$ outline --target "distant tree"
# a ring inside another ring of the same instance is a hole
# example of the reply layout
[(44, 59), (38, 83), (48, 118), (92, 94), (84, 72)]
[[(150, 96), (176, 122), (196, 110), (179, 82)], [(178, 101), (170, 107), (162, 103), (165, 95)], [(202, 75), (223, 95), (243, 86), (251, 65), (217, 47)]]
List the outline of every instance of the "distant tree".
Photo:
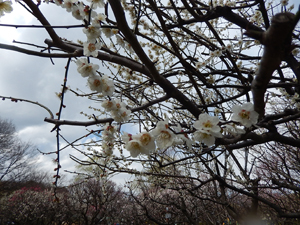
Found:
[(31, 164), (33, 161), (33, 156), (35, 156), (37, 152), (35, 151), (34, 146), (30, 143), (26, 143), (22, 141), (17, 137), (15, 127), (12, 123), (6, 120), (0, 118), (0, 181), (7, 180), (11, 180), (16, 181), (25, 180), (29, 177), (26, 176), (32, 176)]
[(69, 203), (68, 192), (62, 189), (58, 191), (57, 196), (60, 200), (59, 202), (53, 201), (53, 190), (45, 185), (31, 183), (15, 191), (11, 194), (1, 198), (0, 201), (0, 224), (21, 224), (44, 225), (52, 225), (54, 221), (57, 224), (61, 224), (64, 222), (69, 223), (75, 222), (71, 212), (72, 207)]
[(121, 210), (124, 203), (124, 196), (121, 188), (111, 181), (107, 181), (92, 179), (85, 180), (83, 179), (70, 184), (68, 188), (68, 201), (69, 213), (71, 213), (78, 224), (92, 225), (103, 224), (110, 224), (116, 222), (120, 222), (122, 217)]

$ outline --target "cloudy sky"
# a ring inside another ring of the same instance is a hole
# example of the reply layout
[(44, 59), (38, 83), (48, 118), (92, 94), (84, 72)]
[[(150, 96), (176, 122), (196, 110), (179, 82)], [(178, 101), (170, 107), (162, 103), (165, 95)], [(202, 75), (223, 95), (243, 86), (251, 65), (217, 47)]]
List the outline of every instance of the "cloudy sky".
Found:
[[(55, 114), (59, 108), (60, 100), (56, 97), (55, 92), (59, 92), (64, 78), (66, 59), (54, 59), (54, 66), (49, 59), (30, 56), (16, 52), (0, 49), (1, 68), (0, 73), (0, 95), (26, 99), (38, 102), (46, 106)], [(38, 106), (22, 102), (14, 103), (9, 100), (0, 101), (0, 116), (4, 119), (10, 119), (16, 126), (20, 138), (25, 141), (29, 141), (39, 148), (42, 152), (49, 152), (56, 151), (56, 140), (55, 133), (50, 132), (54, 125), (44, 122), (44, 118), (49, 116), (47, 111)], [(13, 44), (12, 40), (44, 46), (44, 42), (45, 38), (49, 38), (48, 34), (41, 28), (17, 28), (0, 26), (0, 43)], [(87, 119), (78, 112), (82, 111), (88, 112), (88, 107), (92, 104), (96, 104), (85, 99), (76, 97), (71, 93), (67, 93), (65, 100), (66, 107), (63, 111), (62, 115), (62, 119), (83, 121)], [(48, 20), (52, 25), (80, 25), (81, 21), (74, 19), (71, 13), (67, 13), (66, 10), (54, 5), (41, 4), (40, 8)], [(18, 4), (13, 3), (14, 11), (0, 18), (0, 24), (7, 24), (30, 25), (40, 23)], [(77, 72), (75, 63), (72, 63), (70, 69), (68, 83), (72, 88), (78, 88), (82, 90), (88, 90), (86, 86), (86, 79), (82, 78)], [(62, 152), (61, 160), (62, 170), (75, 171), (75, 164), (69, 158), (69, 153), (82, 158), (82, 156), (77, 152), (69, 148)], [(82, 28), (74, 29), (57, 29), (59, 36), (75, 41), (78, 39), (85, 40), (86, 38), (82, 31)], [(74, 140), (88, 132), (82, 127), (62, 126), (62, 134), (69, 140)], [(45, 156), (39, 155), (39, 163), (37, 167), (46, 170), (52, 171), (55, 166), (52, 162), (56, 155)], [(122, 183), (129, 177), (122, 175), (114, 180), (118, 183)], [(16, 46), (38, 50), (28, 46), (20, 44)]]
[[(16, 52), (0, 49), (1, 68), (0, 73), (0, 96), (8, 96), (36, 101), (46, 106), (55, 114), (59, 110), (60, 101), (54, 92), (59, 92), (63, 82), (66, 63), (68, 59), (54, 59), (54, 66), (49, 59), (26, 55)], [(0, 101), (0, 114), (1, 118), (11, 120), (15, 125), (19, 135), (22, 140), (31, 142), (39, 149), (44, 152), (51, 152), (56, 151), (56, 141), (55, 132), (51, 133), (53, 125), (44, 122), (44, 117), (49, 117), (49, 113), (44, 109), (36, 105), (22, 102), (15, 103), (8, 100)], [(28, 43), (33, 43), (41, 46), (45, 46), (44, 42), (45, 38), (50, 38), (42, 28), (24, 28), (0, 27), (0, 43), (17, 45), (12, 42), (13, 40)], [(81, 111), (88, 112), (88, 107), (92, 104), (96, 104), (81, 98), (75, 97), (71, 92), (67, 92), (65, 99), (66, 108), (63, 110), (62, 119), (84, 121), (88, 120), (84, 116), (80, 114)], [(48, 5), (42, 4), (41, 10), (52, 25), (81, 25), (81, 21), (74, 19), (71, 13), (67, 13), (66, 10), (54, 5)], [(29, 25), (34, 24), (39, 25), (38, 21), (19, 5), (14, 3), (14, 11), (0, 18), (0, 24), (8, 24)], [(87, 90), (86, 81), (76, 70), (76, 64), (72, 62), (68, 77), (68, 86), (82, 90)], [(89, 132), (83, 127), (61, 126), (61, 134), (71, 141)], [(78, 39), (85, 41), (86, 37), (82, 32), (82, 28), (64, 29), (57, 30), (59, 36), (75, 41)], [(79, 157), (84, 158), (77, 152), (69, 148), (62, 152), (61, 159), (62, 170), (75, 171), (75, 163), (69, 159), (69, 153)], [(53, 171), (55, 167), (52, 161), (57, 156), (53, 155), (44, 156), (39, 154), (39, 163), (37, 167), (43, 170)], [(121, 175), (114, 179), (118, 183), (123, 183), (128, 176)], [(25, 48), (31, 48), (27, 46), (18, 44), (17, 46)], [(30, 49), (38, 50), (35, 47)]]

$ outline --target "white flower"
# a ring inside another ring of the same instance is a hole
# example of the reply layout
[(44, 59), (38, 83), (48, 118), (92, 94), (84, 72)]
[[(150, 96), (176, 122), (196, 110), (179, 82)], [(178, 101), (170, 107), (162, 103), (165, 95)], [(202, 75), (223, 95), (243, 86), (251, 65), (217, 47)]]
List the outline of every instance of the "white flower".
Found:
[(231, 0), (227, 0), (225, 4), (227, 6), (231, 7), (235, 7), (236, 6), (236, 2)]
[(129, 120), (130, 118), (131, 111), (129, 110), (124, 107), (125, 108), (123, 108), (119, 110), (112, 110), (111, 112), (113, 119), (117, 122), (125, 122)]
[(155, 149), (156, 148), (154, 140), (154, 138), (151, 134), (147, 132), (143, 132), (139, 134), (135, 135), (132, 135), (126, 132), (124, 132), (122, 136), (122, 139), (125, 143), (125, 147), (130, 153), (132, 157), (136, 157), (140, 154), (150, 155)]
[(121, 110), (122, 108), (126, 108), (126, 104), (120, 100), (118, 99), (115, 100), (116, 106), (116, 110)]
[(64, 8), (68, 11), (66, 12), (70, 12), (73, 11), (73, 10), (75, 7), (76, 0), (64, 0), (64, 2), (62, 6)]
[(218, 49), (214, 51), (216, 57), (220, 57), (222, 55), (222, 51)]
[(126, 133), (128, 132), (123, 132), (122, 136), (121, 137), (124, 143), (125, 142), (126, 143), (130, 141), (131, 139), (132, 141), (132, 134)]
[(207, 64), (204, 60), (203, 62), (196, 62), (195, 65), (197, 69), (201, 69), (200, 68), (205, 66)]
[(207, 83), (212, 84), (216, 83), (215, 82), (215, 80), (212, 74), (210, 74), (207, 79)]
[(73, 17), (79, 20), (83, 20), (85, 16), (84, 10), (84, 6), (82, 2), (80, 2), (72, 8), (72, 13)]
[(215, 141), (215, 136), (214, 136), (211, 134), (205, 133), (198, 131), (197, 130), (194, 134), (194, 139), (197, 141), (202, 142), (208, 146), (209, 147), (213, 145), (214, 145)]
[(105, 22), (105, 21), (107, 17), (105, 14), (101, 13), (98, 14), (94, 17), (93, 22), (95, 24), (100, 24), (101, 22)]
[(93, 6), (93, 8), (98, 8), (96, 7), (103, 8), (105, 5), (104, 0), (87, 0), (88, 2), (92, 2)]
[(83, 50), (85, 56), (90, 56), (97, 57), (98, 55), (98, 51), (101, 47), (101, 44), (100, 43), (96, 43), (84, 42), (83, 45), (84, 49)]
[(108, 111), (108, 112), (116, 109), (116, 104), (114, 100), (106, 100), (100, 105)]
[(198, 120), (196, 121), (195, 122), (193, 126), (198, 130), (203, 133), (211, 134), (217, 137), (219, 137), (221, 128), (218, 126), (219, 120), (219, 118), (215, 116), (211, 116), (205, 113), (201, 114), (200, 113)]
[(95, 42), (96, 40), (96, 38), (100, 37), (100, 25), (96, 24), (94, 25), (89, 25), (88, 27), (84, 28), (83, 29), (83, 34), (84, 32), (87, 36), (89, 42)]
[(254, 111), (254, 107), (252, 103), (248, 102), (241, 106), (239, 105), (234, 105), (232, 108), (232, 110), (233, 114), (231, 119), (234, 121), (239, 122), (244, 126), (246, 127), (250, 127), (258, 122), (258, 113)]
[(107, 124), (102, 133), (102, 139), (108, 142), (113, 142), (115, 138), (115, 135), (116, 131), (115, 127), (109, 124)]
[(154, 138), (149, 132), (143, 132), (137, 135), (133, 136), (133, 139), (135, 139), (139, 140), (143, 147), (143, 149), (142, 153), (148, 155), (154, 151), (156, 147), (155, 145)]
[(212, 146), (215, 142), (215, 137), (221, 138), (222, 134), (220, 133), (221, 129), (218, 124), (219, 122), (219, 118), (215, 116), (211, 116), (205, 113), (199, 115), (199, 119), (192, 125), (198, 130), (194, 133), (194, 139), (200, 142), (202, 142), (208, 146)]
[(171, 146), (174, 142), (176, 137), (174, 133), (168, 128), (168, 119), (164, 120), (166, 121), (159, 121), (157, 124), (156, 128), (152, 131), (152, 135), (155, 137), (156, 141), (157, 147), (161, 149), (164, 149)]
[(93, 18), (98, 14), (94, 11), (96, 10), (91, 10), (91, 8), (87, 5), (85, 5), (84, 10), (84, 16), (86, 20), (89, 20), (89, 18)]
[[(114, 28), (102, 28), (102, 32), (104, 33), (107, 38), (110, 38), (114, 35), (118, 34), (119, 30)], [(125, 47), (126, 47), (126, 45), (124, 41), (122, 41), (122, 46)]]
[(82, 76), (83, 77), (93, 76), (97, 75), (96, 71), (99, 69), (99, 65), (91, 63), (88, 63), (87, 59), (85, 58), (81, 58), (76, 61), (77, 67), (78, 65), (77, 70)]
[(100, 93), (102, 92), (102, 78), (98, 75), (94, 75), (96, 76), (89, 76), (88, 80), (88, 84), (90, 88), (92, 91), (96, 91)]
[(300, 52), (298, 48), (294, 48), (291, 53), (295, 56), (297, 56), (299, 53)]
[(10, 1), (6, 1), (0, 0), (0, 17), (5, 15), (3, 14), (5, 13), (9, 13), (13, 11), (13, 9), (11, 5), (12, 5), (12, 2)]
[(131, 156), (135, 158), (136, 157), (142, 152), (143, 147), (140, 141), (136, 140), (130, 140), (127, 144), (126, 142), (125, 148), (129, 151)]
[(121, 100), (115, 99), (117, 100), (113, 101), (115, 103), (114, 106), (110, 105), (110, 102), (108, 107), (110, 108), (111, 114), (113, 118), (116, 122), (125, 122), (129, 120), (130, 118), (131, 111), (126, 108), (126, 104), (125, 103), (120, 101)]
[(111, 156), (113, 153), (113, 145), (114, 147), (113, 143), (109, 142), (103, 142), (102, 144), (102, 148), (103, 154), (107, 156)]
[(108, 76), (104, 75), (102, 78), (102, 94), (108, 96), (112, 96), (115, 89), (114, 87), (114, 83), (113, 80), (109, 79)]

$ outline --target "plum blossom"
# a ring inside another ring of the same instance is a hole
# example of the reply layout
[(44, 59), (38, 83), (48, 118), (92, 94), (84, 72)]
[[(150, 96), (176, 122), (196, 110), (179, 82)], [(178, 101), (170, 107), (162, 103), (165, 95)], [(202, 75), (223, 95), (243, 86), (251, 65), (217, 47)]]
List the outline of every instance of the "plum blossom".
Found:
[(89, 76), (88, 80), (88, 84), (90, 88), (92, 91), (96, 91), (100, 93), (102, 92), (102, 78), (98, 75), (94, 75), (96, 76)]
[(205, 113), (199, 115), (199, 119), (193, 125), (197, 130), (194, 134), (194, 139), (200, 142), (202, 142), (208, 146), (212, 146), (215, 142), (215, 138), (221, 138), (222, 134), (220, 133), (221, 129), (219, 125), (218, 126), (219, 120), (219, 118), (215, 116), (211, 116)]
[(102, 94), (108, 96), (112, 96), (114, 91), (115, 91), (114, 83), (113, 80), (109, 79), (110, 78), (106, 75), (105, 74), (102, 78)]
[(124, 132), (123, 136), (122, 134), (122, 139), (125, 143), (125, 148), (129, 151), (131, 156), (133, 157), (137, 157), (140, 154), (148, 155), (152, 153), (155, 149), (156, 148), (154, 140), (154, 137), (148, 132), (143, 132), (136, 135), (133, 135), (126, 132)]
[(197, 69), (199, 69), (203, 67), (208, 63), (204, 61), (201, 62), (196, 62), (195, 65)]
[(204, 114), (200, 114), (199, 117), (197, 121), (195, 121), (194, 126), (195, 128), (203, 133), (211, 134), (218, 137), (221, 129), (218, 125), (219, 121), (219, 118), (215, 116), (211, 116), (206, 113), (202, 113)]
[(84, 55), (86, 56), (90, 56), (97, 57), (98, 55), (98, 50), (103, 46), (99, 43), (85, 42), (83, 44), (84, 49), (83, 50)]
[(12, 2), (10, 1), (6, 1), (0, 0), (0, 17), (5, 15), (3, 14), (5, 13), (9, 13), (13, 11), (13, 9), (11, 5), (12, 5)]
[(104, 108), (109, 112), (116, 109), (116, 103), (112, 98), (112, 100), (108, 100), (102, 101), (104, 102), (100, 105)]
[(157, 146), (160, 149), (165, 149), (168, 147), (169, 147), (174, 144), (174, 143), (176, 136), (169, 128), (168, 122), (168, 118), (164, 121), (159, 121), (156, 126), (156, 128), (152, 131), (152, 135), (155, 137)]
[(246, 104), (245, 102), (242, 106), (238, 105), (234, 105), (232, 108), (232, 110), (233, 114), (231, 119), (234, 121), (241, 123), (242, 125), (246, 127), (250, 127), (255, 124), (257, 123), (259, 115), (258, 113), (254, 111), (254, 107), (252, 103), (248, 102)]
[(76, 0), (64, 0), (64, 2), (62, 6), (64, 8), (68, 11), (66, 12), (71, 12), (75, 9), (73, 8), (77, 8), (75, 6)]
[(107, 123), (102, 132), (102, 138), (103, 142), (102, 143), (102, 149), (104, 154), (108, 156), (111, 156), (113, 154), (113, 150), (115, 139), (115, 135), (116, 131), (115, 127)]
[(100, 25), (98, 24), (92, 24), (85, 28), (83, 28), (83, 33), (85, 33), (89, 42), (95, 42), (96, 40), (96, 38), (100, 37), (101, 32), (100, 29)]
[(115, 127), (109, 124), (107, 124), (102, 132), (102, 139), (106, 141), (112, 142), (115, 138), (115, 135), (116, 131)]
[(112, 110), (111, 112), (113, 119), (117, 122), (125, 122), (129, 120), (130, 118), (131, 111), (127, 109), (124, 107), (120, 108), (122, 109), (116, 110)]
[[(129, 120), (130, 118), (131, 111), (126, 108), (126, 104), (117, 99), (115, 100), (105, 100), (102, 104), (101, 106), (109, 112), (110, 112), (113, 119), (117, 122), (125, 122)], [(102, 90), (100, 90), (104, 93), (106, 93), (104, 89), (104, 92), (102, 87)], [(104, 78), (102, 81), (104, 83), (106, 82)], [(105, 85), (101, 86), (104, 87), (105, 89)], [(113, 88), (115, 87), (111, 87), (109, 88)]]
[(95, 24), (99, 24), (103, 22), (105, 22), (105, 21), (107, 17), (105, 14), (101, 13), (98, 14), (94, 17), (93, 22)]
[(209, 147), (213, 145), (214, 145), (215, 141), (215, 136), (211, 135), (213, 134), (203, 133), (199, 131), (196, 131), (194, 134), (194, 139), (200, 142), (202, 142)]
[(83, 77), (93, 76), (97, 75), (96, 71), (99, 69), (99, 65), (91, 63), (88, 63), (87, 59), (85, 58), (81, 58), (76, 61), (77, 69), (77, 70), (82, 76)]
[(143, 149), (141, 142), (137, 140), (130, 140), (127, 144), (126, 142), (125, 148), (129, 151), (131, 156), (135, 158), (142, 152), (142, 147)]
[(90, 6), (86, 5), (85, 6), (83, 11), (84, 13), (84, 18), (87, 20), (89, 20), (89, 18), (93, 18), (98, 14), (93, 10), (91, 10)]
[[(102, 32), (104, 33), (107, 38), (110, 38), (114, 35), (118, 34), (119, 30), (114, 28), (102, 28)], [(125, 44), (124, 45), (125, 47)]]
[(93, 4), (93, 8), (98, 8), (96, 7), (103, 8), (105, 5), (104, 0), (87, 0), (87, 1), (92, 3)]
[(76, 4), (72, 9), (72, 13), (73, 17), (79, 20), (83, 20), (85, 16), (84, 10), (84, 6), (82, 2), (80, 2)]
[(132, 134), (131, 134), (127, 132), (123, 132), (122, 136), (121, 137), (124, 143), (125, 142), (126, 143), (130, 141), (131, 139), (132, 141)]
[(108, 76), (104, 75), (105, 76), (101, 77), (98, 75), (90, 75), (88, 79), (88, 84), (91, 90), (94, 91), (98, 91), (96, 92), (101, 93), (104, 95), (108, 96), (112, 96), (115, 89), (114, 90), (114, 85), (113, 81), (108, 78)]

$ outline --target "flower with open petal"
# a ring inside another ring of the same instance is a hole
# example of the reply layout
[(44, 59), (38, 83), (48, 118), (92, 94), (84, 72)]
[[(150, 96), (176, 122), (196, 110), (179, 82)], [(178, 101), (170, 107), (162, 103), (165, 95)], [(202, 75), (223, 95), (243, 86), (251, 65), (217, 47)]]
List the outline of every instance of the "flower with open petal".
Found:
[(219, 136), (221, 129), (218, 125), (219, 121), (219, 118), (215, 116), (211, 116), (205, 113), (201, 114), (200, 113), (198, 120), (196, 121), (195, 122), (193, 126), (198, 130), (202, 132), (203, 133), (211, 134), (215, 136)]
[(84, 42), (83, 45), (83, 52), (85, 56), (90, 56), (97, 57), (98, 55), (98, 49), (99, 51), (102, 46), (100, 43), (87, 42)]
[(142, 152), (144, 154), (148, 155), (154, 151), (156, 147), (155, 143), (154, 138), (149, 132), (143, 132), (139, 134), (133, 136), (133, 139), (136, 139), (140, 141), (143, 147)]
[(76, 61), (77, 67), (78, 65), (77, 70), (82, 76), (83, 77), (87, 77), (91, 75), (96, 75), (97, 73), (95, 72), (99, 69), (99, 65), (91, 63), (88, 63), (87, 59), (85, 58), (81, 58)]
[(215, 137), (221, 138), (222, 134), (220, 133), (221, 129), (218, 124), (219, 122), (219, 118), (215, 116), (211, 116), (205, 113), (199, 115), (199, 119), (193, 125), (197, 130), (194, 134), (194, 139), (197, 141), (202, 142), (208, 146), (212, 146), (215, 142)]
[(176, 136), (169, 128), (168, 123), (168, 119), (164, 120), (166, 121), (159, 121), (157, 124), (156, 128), (151, 132), (154, 137), (155, 137), (156, 141), (157, 147), (161, 149), (164, 149), (171, 146), (174, 143)]
[(250, 127), (255, 124), (257, 123), (259, 115), (258, 114), (255, 110), (254, 112), (254, 107), (252, 103), (248, 102), (246, 104), (245, 102), (242, 106), (238, 105), (234, 105), (232, 108), (232, 110), (233, 114), (231, 119), (234, 121), (239, 122), (244, 126), (246, 127)]
[(96, 76), (89, 76), (88, 80), (88, 84), (90, 88), (92, 91), (96, 91), (100, 93), (102, 92), (102, 78), (98, 75), (94, 75)]
[(131, 156), (135, 158), (136, 157), (143, 151), (143, 147), (141, 142), (139, 140), (134, 139), (130, 140), (130, 141), (126, 143), (125, 148), (129, 151)]
[(215, 136), (211, 135), (213, 134), (203, 133), (199, 131), (196, 131), (194, 134), (194, 139), (197, 141), (202, 142), (209, 147), (213, 145), (214, 145), (215, 141)]
[(0, 0), (0, 17), (4, 15), (4, 13), (9, 13), (13, 11), (13, 9), (11, 5), (12, 5), (12, 2), (10, 1), (6, 1)]

